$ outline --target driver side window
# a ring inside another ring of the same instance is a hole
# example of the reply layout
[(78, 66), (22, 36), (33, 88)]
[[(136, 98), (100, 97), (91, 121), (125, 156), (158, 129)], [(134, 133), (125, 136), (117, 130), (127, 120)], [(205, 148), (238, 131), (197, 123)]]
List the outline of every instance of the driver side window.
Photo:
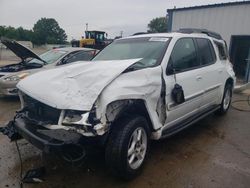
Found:
[(170, 58), (170, 62), (177, 73), (180, 72), (191, 69), (200, 65), (198, 60), (195, 46), (194, 42), (192, 38), (183, 38), (179, 40), (178, 40), (175, 45), (172, 51)]

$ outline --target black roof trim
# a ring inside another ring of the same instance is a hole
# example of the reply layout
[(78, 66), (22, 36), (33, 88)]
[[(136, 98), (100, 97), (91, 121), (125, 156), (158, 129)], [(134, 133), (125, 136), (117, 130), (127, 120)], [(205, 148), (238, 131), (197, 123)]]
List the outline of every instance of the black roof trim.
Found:
[(250, 4), (250, 1), (234, 1), (236, 2), (221, 3), (215, 4), (203, 5), (199, 6), (187, 7), (179, 8), (167, 9), (167, 12), (179, 11), (186, 10), (200, 9), (203, 8), (215, 8), (219, 7), (228, 6), (241, 5)]
[(182, 28), (177, 31), (176, 32), (184, 33), (188, 34), (195, 33), (200, 33), (205, 34), (216, 39), (221, 40), (222, 40), (222, 39), (221, 35), (215, 32), (207, 30), (208, 29), (204, 29), (190, 28)]
[(132, 36), (140, 35), (145, 34), (150, 34), (146, 32), (136, 32), (138, 33), (134, 33)]

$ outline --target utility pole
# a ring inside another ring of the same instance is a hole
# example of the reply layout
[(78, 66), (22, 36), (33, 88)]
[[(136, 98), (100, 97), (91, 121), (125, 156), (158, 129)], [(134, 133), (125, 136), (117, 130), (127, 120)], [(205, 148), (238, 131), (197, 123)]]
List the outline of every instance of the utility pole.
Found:
[(86, 29), (84, 30), (88, 31), (88, 23), (86, 23)]
[(122, 38), (123, 34), (123, 31), (120, 31), (120, 35)]

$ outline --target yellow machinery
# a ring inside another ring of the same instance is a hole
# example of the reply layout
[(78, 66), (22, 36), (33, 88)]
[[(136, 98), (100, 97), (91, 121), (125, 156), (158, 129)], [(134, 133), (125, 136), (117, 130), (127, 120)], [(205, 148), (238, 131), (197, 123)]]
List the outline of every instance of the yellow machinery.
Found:
[(79, 41), (77, 40), (73, 40), (71, 43), (72, 47), (87, 47), (97, 49), (102, 49), (106, 46), (105, 37), (105, 32), (101, 31), (85, 31), (85, 38), (80, 39)]

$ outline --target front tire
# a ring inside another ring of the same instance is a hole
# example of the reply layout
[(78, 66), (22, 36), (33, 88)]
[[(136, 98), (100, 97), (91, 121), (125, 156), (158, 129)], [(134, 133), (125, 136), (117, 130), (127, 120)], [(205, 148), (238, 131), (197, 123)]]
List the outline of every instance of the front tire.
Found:
[(226, 114), (231, 104), (232, 94), (232, 85), (230, 84), (226, 84), (224, 91), (222, 102), (221, 101), (220, 108), (219, 107), (218, 111), (216, 111), (216, 114), (221, 115), (222, 115)]
[(105, 156), (106, 158), (106, 162), (108, 166), (114, 174), (124, 179), (131, 179), (137, 176), (141, 171), (143, 167), (148, 150), (149, 140), (149, 136), (148, 125), (147, 121), (144, 117), (140, 116), (134, 116), (132, 117), (127, 117), (123, 118), (118, 121), (113, 125), (113, 129), (111, 132), (109, 140), (106, 147), (106, 152)]

